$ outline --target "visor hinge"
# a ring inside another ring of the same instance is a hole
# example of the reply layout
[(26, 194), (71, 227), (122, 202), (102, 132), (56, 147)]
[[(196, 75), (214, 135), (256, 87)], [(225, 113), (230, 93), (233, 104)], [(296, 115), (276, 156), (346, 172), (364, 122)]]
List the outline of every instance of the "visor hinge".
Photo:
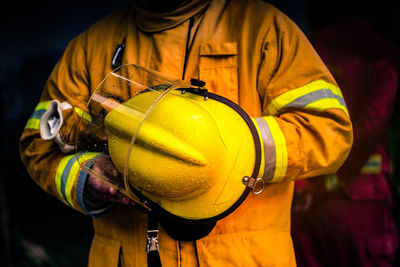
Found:
[(205, 86), (206, 82), (205, 82), (201, 80), (192, 78), (190, 81), (190, 83), (193, 87), (194, 86), (201, 88)]
[(157, 251), (159, 250), (158, 239), (158, 230), (148, 230), (147, 233), (147, 243), (146, 250), (148, 254), (151, 251)]
[[(207, 83), (201, 80), (192, 78), (190, 81), (190, 83), (191, 85), (197, 87), (192, 89), (194, 93), (201, 95), (203, 95), (204, 99), (204, 100), (208, 100), (208, 95), (207, 97), (208, 90), (203, 88), (206, 84)], [(184, 93), (183, 90), (182, 93)]]
[(244, 176), (242, 180), (242, 183), (248, 187), (250, 187), (252, 190), (253, 194), (255, 194), (255, 195), (259, 194), (263, 191), (264, 187), (264, 183), (263, 179), (259, 178), (250, 177), (248, 176)]

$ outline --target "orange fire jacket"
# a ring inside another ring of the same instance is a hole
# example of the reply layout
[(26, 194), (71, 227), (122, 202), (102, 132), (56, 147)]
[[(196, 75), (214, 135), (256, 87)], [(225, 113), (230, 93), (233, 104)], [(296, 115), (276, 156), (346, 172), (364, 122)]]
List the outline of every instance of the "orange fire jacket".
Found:
[[(77, 210), (90, 214), (93, 218), (95, 233), (89, 257), (89, 266), (145, 266), (147, 217), (132, 206), (117, 206), (103, 216), (103, 210), (91, 211), (83, 203), (82, 194), (86, 174), (74, 157), (74, 153), (64, 154), (54, 142), (41, 140), (38, 129), (39, 117), (48, 107), (48, 102), (54, 99), (71, 104), (73, 108), (63, 111), (64, 125), (60, 134), (66, 143), (74, 144), (74, 129), (91, 95), (101, 81), (112, 69), (111, 65), (117, 44), (126, 43), (121, 64), (131, 63), (141, 65), (188, 81), (192, 78), (204, 80), (208, 90), (226, 97), (240, 105), (248, 114), (256, 119), (266, 158), (259, 175), (267, 184), (260, 195), (250, 195), (240, 207), (230, 215), (220, 221), (208, 236), (193, 242), (185, 242), (174, 240), (161, 229), (159, 239), (161, 262), (166, 266), (295, 266), (294, 252), (290, 235), (290, 210), (294, 180), (336, 172), (346, 158), (352, 143), (352, 127), (342, 95), (335, 81), (306, 38), (293, 22), (271, 5), (258, 0), (231, 1), (227, 0), (202, 1), (197, 0), (167, 14), (155, 14), (130, 6), (117, 11), (95, 24), (71, 42), (49, 78), (39, 103), (27, 124), (20, 141), (21, 157), (33, 179), (46, 191)], [(94, 154), (84, 154), (85, 159), (92, 158)]]

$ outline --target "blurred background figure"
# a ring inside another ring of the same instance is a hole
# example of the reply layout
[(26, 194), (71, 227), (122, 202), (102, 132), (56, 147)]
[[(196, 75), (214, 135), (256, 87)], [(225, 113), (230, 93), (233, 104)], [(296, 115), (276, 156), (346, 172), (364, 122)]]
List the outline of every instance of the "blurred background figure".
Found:
[[(377, 31), (385, 34), (387, 20), (376, 21), (377, 15), (366, 12), (364, 17), (353, 15), (363, 13), (362, 11), (379, 12), (379, 5), (375, 11), (360, 4), (359, 12), (344, 5), (338, 4), (342, 9), (332, 10), (332, 14), (343, 17), (334, 23), (312, 32), (310, 38), (313, 45), (334, 76), (341, 88), (349, 110), (354, 129), (354, 144), (348, 159), (337, 174), (297, 182), (292, 213), (292, 232), (298, 266), (400, 266), (396, 256), (399, 241), (396, 221), (399, 217), (398, 192), (397, 187), (391, 178), (392, 168), (389, 156), (388, 128), (394, 113), (396, 95), (399, 85), (400, 63), (400, 50)], [(317, 21), (321, 24), (330, 22), (327, 15), (325, 22), (320, 16)], [(394, 10), (386, 9), (389, 13)]]

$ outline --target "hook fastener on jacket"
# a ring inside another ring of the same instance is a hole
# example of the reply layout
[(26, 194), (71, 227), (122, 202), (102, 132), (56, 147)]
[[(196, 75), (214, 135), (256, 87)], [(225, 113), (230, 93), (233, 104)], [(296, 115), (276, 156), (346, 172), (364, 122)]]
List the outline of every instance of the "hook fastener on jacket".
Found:
[(264, 186), (264, 182), (261, 178), (257, 178), (246, 176), (244, 176), (242, 180), (242, 183), (252, 189), (253, 194), (257, 195), (261, 193), (263, 191), (265, 184)]

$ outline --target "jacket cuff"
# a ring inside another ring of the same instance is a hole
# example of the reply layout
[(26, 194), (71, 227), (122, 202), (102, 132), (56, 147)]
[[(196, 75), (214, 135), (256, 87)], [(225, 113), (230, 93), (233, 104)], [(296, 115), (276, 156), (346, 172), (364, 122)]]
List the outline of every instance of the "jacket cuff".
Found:
[[(102, 201), (94, 201), (90, 200), (87, 196), (86, 189), (86, 185), (87, 179), (89, 175), (85, 170), (85, 168), (81, 168), (78, 178), (76, 189), (76, 195), (77, 201), (82, 210), (86, 213), (93, 218), (99, 218), (103, 216), (109, 212), (115, 205), (108, 202)], [(90, 169), (92, 166), (95, 159), (104, 155), (100, 154), (89, 160), (84, 164), (83, 164), (86, 168)]]
[(288, 156), (285, 137), (282, 131), (276, 121), (272, 116), (266, 116), (264, 117), (260, 117), (252, 118), (254, 124), (258, 132), (261, 144), (261, 150), (262, 158), (261, 162), (260, 171), (258, 177), (262, 178), (266, 182), (270, 182), (274, 183), (282, 181), (286, 175), (288, 163)]
[(60, 199), (67, 205), (82, 212), (84, 212), (93, 217), (100, 217), (112, 207), (110, 206), (92, 210), (84, 204), (83, 191), (88, 174), (86, 170), (90, 169), (96, 158), (97, 158), (103, 155), (97, 152), (91, 152), (81, 151), (74, 154), (64, 156), (58, 164), (55, 177), (55, 184)]

